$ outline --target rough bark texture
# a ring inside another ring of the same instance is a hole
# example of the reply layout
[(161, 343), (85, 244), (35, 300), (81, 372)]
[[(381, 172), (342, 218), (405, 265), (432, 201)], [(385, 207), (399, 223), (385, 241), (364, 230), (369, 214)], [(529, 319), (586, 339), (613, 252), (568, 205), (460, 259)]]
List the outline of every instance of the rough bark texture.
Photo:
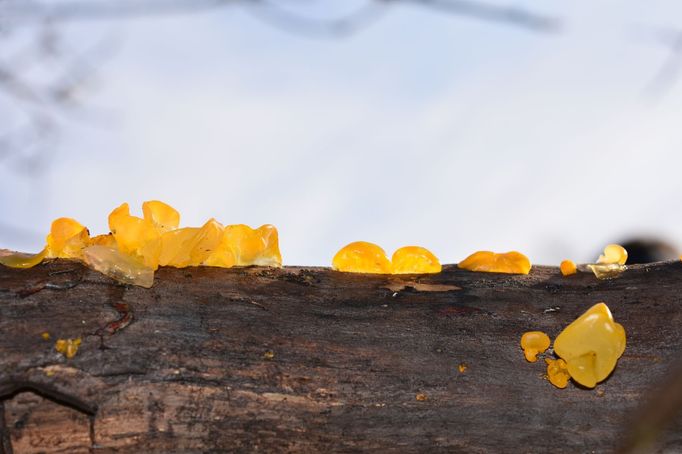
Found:
[[(682, 262), (634, 266), (616, 280), (598, 281), (590, 272), (562, 278), (557, 268), (535, 267), (528, 277), (470, 272), (447, 266), (441, 274), (426, 276), (372, 276), (338, 273), (324, 268), (160, 269), (152, 289), (122, 286), (74, 262), (58, 261), (27, 270), (0, 269), (0, 446), (6, 452), (162, 452), (249, 451), (512, 452), (611, 452), (621, 439), (629, 417), (682, 353)], [(592, 391), (572, 384), (562, 391), (544, 380), (545, 362), (527, 363), (519, 347), (520, 336), (526, 330), (543, 330), (553, 337), (591, 305), (603, 299), (626, 329), (629, 343), (612, 376)], [(682, 418), (678, 417), (659, 439), (658, 450), (682, 453)], [(75, 358), (68, 360), (54, 350), (55, 339), (80, 337), (84, 340)], [(53, 336), (48, 342), (40, 337), (46, 330)]]

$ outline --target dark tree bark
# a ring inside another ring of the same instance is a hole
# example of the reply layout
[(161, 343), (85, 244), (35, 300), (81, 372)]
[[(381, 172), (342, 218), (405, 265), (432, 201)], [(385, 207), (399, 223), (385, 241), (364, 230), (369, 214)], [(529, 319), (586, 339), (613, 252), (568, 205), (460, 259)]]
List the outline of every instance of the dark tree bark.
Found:
[[(590, 272), (563, 278), (555, 267), (535, 267), (529, 276), (470, 273), (449, 265), (437, 276), (373, 276), (338, 273), (324, 268), (160, 269), (152, 289), (122, 286), (73, 262), (57, 261), (26, 270), (0, 269), (0, 445), (5, 452), (174, 452), (237, 451), (522, 452), (612, 452), (620, 442), (636, 409), (665, 378), (682, 353), (682, 262), (635, 266), (614, 280), (599, 281)], [(560, 391), (544, 379), (545, 362), (526, 363), (518, 342), (523, 331), (542, 330), (554, 338), (564, 327), (597, 301), (605, 301), (627, 332), (627, 347), (613, 374), (592, 391), (572, 384)], [(659, 437), (657, 448), (664, 452), (682, 452), (682, 418), (677, 417)], [(54, 350), (56, 338), (83, 338), (79, 353), (70, 361)], [(40, 337), (45, 330), (53, 336), (48, 342)]]

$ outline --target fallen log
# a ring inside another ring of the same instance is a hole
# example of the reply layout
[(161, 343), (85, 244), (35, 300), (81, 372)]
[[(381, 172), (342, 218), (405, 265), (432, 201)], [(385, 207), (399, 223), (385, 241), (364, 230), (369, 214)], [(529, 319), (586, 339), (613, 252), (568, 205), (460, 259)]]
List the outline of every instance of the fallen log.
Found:
[[(0, 269), (0, 449), (6, 453), (41, 452), (371, 451), (388, 452), (612, 452), (628, 436), (628, 423), (682, 355), (682, 262), (635, 265), (616, 279), (599, 281), (589, 272), (563, 278), (557, 268), (537, 266), (526, 276), (467, 272), (449, 264), (440, 274), (417, 276), (375, 276), (340, 273), (324, 268), (160, 268), (151, 289), (123, 286), (75, 262), (56, 260), (27, 270)], [(627, 347), (613, 374), (591, 391), (572, 383), (562, 391), (544, 380), (544, 362), (526, 363), (518, 342), (524, 330), (543, 330), (553, 338), (569, 323), (597, 301), (605, 301), (627, 332)], [(656, 449), (665, 452), (682, 452), (682, 417), (678, 416), (657, 437)], [(79, 337), (83, 340), (75, 358), (68, 359), (55, 351), (55, 339)]]

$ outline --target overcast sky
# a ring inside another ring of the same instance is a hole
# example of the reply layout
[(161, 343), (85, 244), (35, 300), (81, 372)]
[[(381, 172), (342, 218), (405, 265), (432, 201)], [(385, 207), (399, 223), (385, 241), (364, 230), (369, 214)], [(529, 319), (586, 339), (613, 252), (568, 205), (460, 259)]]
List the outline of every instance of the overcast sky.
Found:
[[(144, 199), (162, 199), (179, 209), (184, 225), (199, 225), (212, 216), (224, 223), (276, 224), (285, 264), (327, 265), (338, 248), (354, 240), (376, 241), (390, 253), (399, 246), (413, 244), (428, 247), (445, 262), (457, 262), (475, 250), (520, 250), (536, 263), (556, 264), (564, 258), (592, 261), (603, 245), (633, 234), (654, 234), (682, 244), (682, 213), (676, 204), (682, 194), (682, 82), (651, 87), (670, 54), (665, 31), (682, 25), (682, 4), (673, 1), (517, 2), (562, 19), (561, 33), (541, 34), (497, 24), (450, 16), (413, 6), (396, 7), (372, 25), (345, 39), (318, 39), (291, 34), (263, 22), (242, 8), (230, 8), (199, 14), (108, 22), (70, 23), (62, 28), (70, 48), (83, 49), (102, 38), (114, 50), (99, 67), (95, 83), (82, 98), (83, 107), (67, 122), (42, 174), (26, 174), (8, 159), (0, 161), (0, 248), (39, 250), (53, 217), (73, 216), (96, 233), (105, 233), (108, 211), (126, 200), (137, 210)], [(0, 128), (17, 120), (6, 98), (0, 106)]]

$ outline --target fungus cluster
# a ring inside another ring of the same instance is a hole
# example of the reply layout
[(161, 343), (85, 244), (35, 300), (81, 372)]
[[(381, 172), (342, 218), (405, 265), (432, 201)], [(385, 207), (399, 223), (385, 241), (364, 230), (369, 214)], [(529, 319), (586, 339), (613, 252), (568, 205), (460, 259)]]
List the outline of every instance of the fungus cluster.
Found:
[(71, 218), (59, 218), (53, 222), (43, 250), (37, 254), (15, 254), (0, 256), (0, 264), (17, 268), (30, 268), (49, 258), (60, 258), (81, 260), (90, 267), (123, 283), (151, 287), (155, 270), (160, 266), (168, 266), (180, 268), (191, 266), (206, 266), (225, 267), (257, 265), (262, 266), (280, 267), (282, 261), (279, 249), (277, 229), (271, 225), (264, 225), (256, 229), (242, 224), (224, 226), (213, 218), (200, 227), (179, 227), (180, 215), (174, 208), (160, 201), (147, 201), (142, 204), (143, 217), (132, 216), (127, 203), (122, 204), (111, 212), (108, 219), (110, 233), (91, 237), (87, 228)]
[(380, 274), (414, 274), (439, 273), (442, 268), (438, 258), (428, 250), (418, 246), (406, 246), (395, 251), (390, 261), (384, 250), (376, 244), (362, 241), (358, 241), (347, 245), (337, 252), (332, 261), (333, 269), (344, 272)]
[[(557, 337), (554, 342), (553, 349), (559, 359), (547, 358), (547, 375), (551, 383), (560, 388), (564, 388), (570, 378), (581, 385), (590, 388), (595, 388), (596, 384), (606, 379), (615, 368), (618, 360), (624, 352), (626, 344), (626, 334), (623, 326), (614, 321), (612, 314), (605, 303), (601, 302), (592, 307), (565, 328)], [(521, 339), (521, 343), (526, 359), (530, 362), (535, 362), (538, 354), (547, 350), (550, 346), (549, 337), (540, 331), (526, 332)]]

